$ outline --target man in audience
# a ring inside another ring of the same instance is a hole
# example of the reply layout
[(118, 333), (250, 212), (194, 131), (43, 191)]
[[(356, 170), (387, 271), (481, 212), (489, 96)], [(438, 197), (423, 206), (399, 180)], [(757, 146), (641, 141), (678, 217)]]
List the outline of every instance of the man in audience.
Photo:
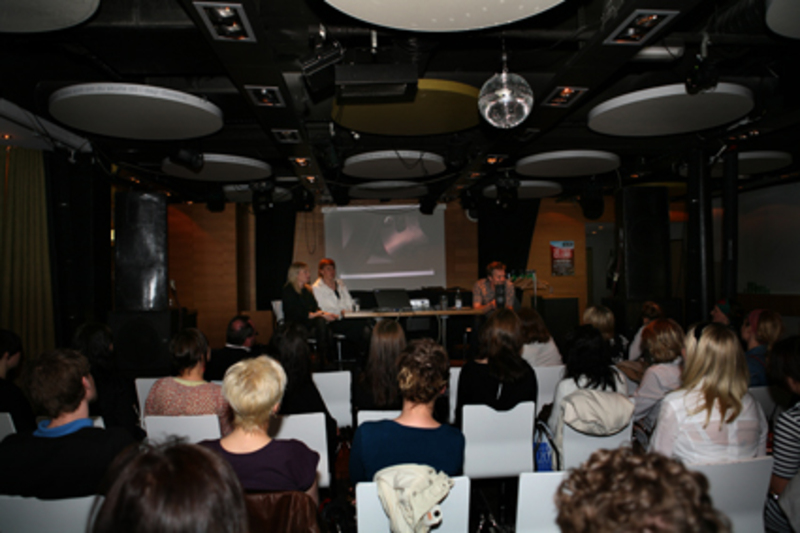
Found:
[(19, 365), (22, 355), (22, 346), (19, 336), (8, 330), (0, 330), (0, 412), (9, 412), (17, 432), (27, 432), (35, 430), (35, 419), (30, 405), (22, 392), (13, 382), (10, 376), (10, 372)]
[(228, 368), (241, 360), (262, 355), (264, 351), (261, 346), (256, 343), (258, 333), (249, 316), (243, 315), (236, 315), (228, 324), (226, 335), (226, 344), (224, 348), (213, 350), (205, 370), (203, 377), (206, 381), (221, 381)]
[(107, 429), (95, 428), (89, 416), (89, 402), (93, 400), (96, 393), (88, 361), (84, 356), (73, 350), (57, 350), (40, 355), (27, 369), (26, 382), (36, 411), (44, 414), (49, 418), (41, 422), (33, 433), (11, 434), (0, 444), (0, 456), (5, 458), (0, 464), (0, 494), (18, 495), (48, 499), (81, 497), (95, 494), (108, 467), (120, 451), (133, 442), (131, 435), (123, 428), (113, 427)]
[(723, 533), (731, 531), (727, 518), (713, 507), (708, 491), (708, 483), (703, 474), (688, 470), (681, 462), (656, 453), (643, 454), (634, 452), (629, 446), (611, 450), (600, 450), (594, 453), (587, 462), (570, 472), (556, 491), (557, 523), (562, 533), (609, 533), (626, 532)]
[(487, 278), (479, 280), (474, 284), (473, 291), (473, 309), (484, 310), (484, 313), (488, 313), (502, 306), (512, 309), (519, 307), (515, 297), (515, 292), (513, 284), (506, 278), (506, 266), (500, 262), (496, 261), (491, 263), (487, 267)]

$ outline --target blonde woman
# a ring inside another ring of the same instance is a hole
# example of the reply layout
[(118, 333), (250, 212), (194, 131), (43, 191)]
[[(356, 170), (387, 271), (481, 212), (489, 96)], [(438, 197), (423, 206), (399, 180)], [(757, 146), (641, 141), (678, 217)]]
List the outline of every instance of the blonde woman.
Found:
[(628, 341), (625, 337), (616, 334), (615, 327), (615, 318), (613, 313), (608, 307), (602, 306), (590, 306), (584, 311), (582, 324), (594, 326), (600, 332), (610, 349), (612, 360), (616, 362), (627, 359)]
[(291, 439), (286, 440), (272, 439), (268, 434), (270, 419), (277, 413), (287, 382), (286, 374), (278, 362), (267, 356), (243, 360), (230, 367), (223, 381), (223, 393), (234, 413), (233, 432), (219, 440), (207, 440), (199, 444), (218, 453), (230, 463), (237, 475), (245, 491), (274, 491), (287, 490), (304, 491), (317, 501), (318, 493), (316, 477), (319, 454), (311, 450), (302, 442)]
[(641, 435), (643, 444), (646, 444), (646, 436), (651, 433), (657, 420), (660, 404), (665, 395), (681, 386), (681, 374), (682, 352), (684, 345), (684, 333), (682, 329), (673, 319), (657, 319), (648, 323), (643, 329), (641, 337), (644, 352), (649, 354), (654, 363), (645, 371), (640, 384), (633, 396), (635, 405), (634, 414), (634, 420), (644, 430), (645, 434)]
[(723, 325), (706, 323), (693, 326), (685, 337), (686, 353), (681, 388), (667, 395), (662, 402), (656, 427), (651, 439), (650, 450), (691, 463), (715, 463), (735, 461), (765, 455), (768, 425), (760, 406), (748, 392), (748, 372), (739, 341), (734, 333)]
[(782, 333), (783, 327), (781, 315), (773, 310), (756, 309), (748, 314), (741, 327), (741, 337), (745, 344), (747, 349), (745, 356), (750, 374), (750, 386), (767, 386), (767, 355)]
[(335, 321), (337, 316), (320, 309), (310, 284), (310, 272), (307, 264), (302, 262), (295, 262), (288, 268), (287, 280), (282, 293), (282, 302), (285, 321), (303, 325), (317, 341), (319, 353), (326, 359), (330, 343), (330, 333), (327, 327), (327, 323)]

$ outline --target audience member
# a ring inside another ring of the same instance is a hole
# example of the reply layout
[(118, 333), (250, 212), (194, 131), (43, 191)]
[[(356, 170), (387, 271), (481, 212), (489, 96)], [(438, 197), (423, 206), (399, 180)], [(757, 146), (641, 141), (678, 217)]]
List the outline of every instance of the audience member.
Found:
[(637, 439), (646, 447), (657, 420), (661, 402), (665, 395), (681, 386), (681, 357), (684, 344), (684, 331), (674, 320), (661, 318), (649, 322), (641, 335), (644, 350), (654, 362), (645, 372), (639, 386), (633, 396), (635, 405), (634, 414), (634, 420), (641, 432), (637, 431)]
[(637, 454), (627, 446), (612, 450), (597, 450), (581, 467), (571, 470), (558, 489), (555, 499), (558, 512), (557, 523), (562, 533), (629, 533), (652, 532), (675, 533), (727, 533), (731, 531), (729, 520), (714, 507), (708, 493), (709, 485), (703, 474), (689, 470), (680, 462), (657, 454)]
[(170, 442), (157, 447), (145, 446), (123, 455), (115, 463), (109, 479), (110, 483), (93, 524), (92, 533), (134, 533), (157, 532), (184, 533), (248, 533), (248, 516), (243, 492), (235, 473), (223, 459), (202, 447), (190, 444)]
[(414, 340), (404, 349), (398, 360), (398, 382), (403, 401), (402, 413), (397, 419), (363, 423), (358, 427), (353, 440), (350, 458), (350, 479), (353, 484), (365, 481), (372, 481), (376, 472), (388, 466), (410, 463), (427, 465), (450, 476), (456, 476), (462, 473), (465, 442), (463, 434), (452, 426), (440, 424), (433, 416), (434, 405), (437, 397), (444, 393), (448, 385), (449, 360), (445, 349), (430, 339)]
[(523, 308), (518, 311), (518, 315), (521, 321), (521, 327), (523, 342), (522, 358), (528, 362), (531, 367), (544, 366), (557, 366), (563, 364), (561, 355), (540, 314), (532, 308)]
[(22, 356), (22, 346), (21, 339), (12, 331), (0, 329), (0, 412), (10, 413), (16, 432), (29, 432), (36, 429), (35, 418), (31, 406), (23, 393), (14, 383), (10, 373), (19, 366)]
[(688, 463), (716, 463), (733, 461), (766, 455), (767, 422), (761, 408), (748, 392), (748, 372), (740, 345), (734, 333), (721, 324), (703, 323), (691, 328), (685, 338), (685, 358), (681, 388), (666, 395), (662, 402), (655, 430), (650, 443), (650, 449)]
[(716, 303), (710, 314), (713, 322), (724, 325), (733, 331), (738, 335), (740, 331), (741, 324), (743, 320), (743, 310), (739, 304), (727, 298), (723, 298)]
[(767, 375), (768, 353), (783, 331), (783, 323), (779, 313), (769, 310), (757, 309), (748, 314), (741, 327), (741, 337), (747, 350), (745, 356), (750, 376), (749, 386), (767, 386)]
[(578, 390), (587, 389), (614, 392), (625, 394), (627, 386), (626, 377), (614, 367), (607, 344), (600, 332), (592, 325), (582, 325), (571, 332), (567, 339), (567, 347), (565, 361), (565, 376), (557, 385), (551, 412), (548, 420), (548, 424), (555, 435), (559, 433), (562, 422), (562, 410), (561, 405), (565, 397)]
[(230, 320), (226, 332), (226, 343), (224, 348), (212, 350), (210, 359), (207, 363), (203, 376), (206, 381), (221, 381), (229, 367), (241, 360), (262, 355), (264, 351), (262, 346), (257, 344), (258, 332), (249, 316), (245, 315), (237, 315)]
[(311, 336), (316, 339), (318, 351), (323, 359), (327, 359), (329, 349), (332, 343), (331, 334), (327, 324), (336, 320), (339, 315), (326, 312), (320, 308), (310, 285), (310, 276), (308, 265), (302, 262), (295, 262), (288, 268), (287, 280), (282, 293), (282, 302), (285, 321), (297, 323), (303, 325)]
[(146, 435), (139, 424), (136, 392), (133, 380), (122, 375), (117, 369), (113, 351), (113, 342), (112, 331), (107, 325), (96, 322), (86, 322), (77, 329), (73, 338), (73, 347), (88, 359), (98, 398), (90, 404), (90, 417), (101, 416), (106, 427), (123, 427), (137, 440), (142, 440)]
[(200, 444), (220, 454), (230, 463), (246, 491), (305, 491), (317, 502), (318, 496), (316, 477), (319, 455), (300, 441), (273, 439), (268, 435), (270, 418), (276, 415), (287, 381), (286, 374), (278, 362), (266, 355), (244, 360), (233, 365), (226, 373), (223, 384), (223, 393), (233, 412), (233, 431), (223, 439), (202, 441)]
[[(779, 416), (774, 429), (773, 452), (774, 461), (768, 496), (765, 505), (765, 525), (768, 532), (789, 533), (793, 531), (777, 500), (786, 488), (790, 480), (800, 472), (800, 403), (797, 403)], [(796, 397), (800, 394), (800, 336), (793, 336), (776, 343), (773, 347), (771, 356), (776, 375), (783, 376), (788, 387)]]
[(74, 350), (56, 350), (41, 355), (30, 363), (26, 371), (26, 384), (36, 411), (48, 417), (33, 432), (10, 434), (0, 445), (0, 482), (0, 493), (47, 499), (82, 497), (97, 493), (106, 470), (120, 451), (134, 441), (128, 432), (118, 427), (103, 429), (94, 427), (89, 415), (89, 403), (96, 397), (88, 359)]
[[(472, 304), (474, 309), (482, 310), (487, 313), (501, 307), (506, 307), (510, 309), (518, 307), (514, 287), (511, 281), (506, 278), (506, 266), (498, 260), (489, 264), (486, 269), (487, 274), (487, 278), (479, 280), (473, 285), (473, 297)], [(498, 292), (501, 292), (502, 304), (498, 304), (497, 300)]]
[(402, 400), (397, 381), (397, 359), (402, 351), (406, 346), (406, 338), (402, 326), (395, 320), (386, 319), (376, 323), (371, 337), (369, 353), (365, 370), (352, 381), (351, 401), (354, 415), (359, 411), (366, 410), (389, 410), (402, 409)]
[(469, 404), (478, 404), (487, 405), (496, 410), (506, 411), (525, 401), (535, 402), (537, 398), (537, 380), (532, 368), (521, 356), (523, 345), (520, 320), (514, 311), (509, 309), (501, 309), (491, 315), (482, 328), (479, 335), (479, 358), (467, 362), (462, 368), (459, 378), (456, 412), (456, 425), (461, 428), (463, 406)]
[(230, 431), (230, 410), (219, 385), (206, 382), (203, 378), (206, 363), (210, 355), (210, 350), (205, 336), (197, 328), (187, 328), (175, 336), (170, 344), (173, 365), (177, 373), (177, 377), (164, 377), (155, 382), (145, 402), (145, 415), (178, 416), (214, 414), (218, 416), (222, 435), (227, 435)]
[(654, 320), (663, 318), (664, 316), (662, 309), (656, 302), (648, 301), (643, 303), (641, 310), (641, 317), (642, 325), (635, 334), (630, 344), (628, 352), (628, 360), (633, 361), (638, 360), (642, 354), (641, 341), (642, 343), (642, 334), (645, 327)]
[(624, 336), (616, 334), (615, 325), (615, 318), (613, 313), (608, 307), (602, 306), (589, 306), (585, 311), (583, 315), (583, 324), (587, 324), (593, 326), (598, 330), (609, 347), (611, 352), (612, 362), (618, 362), (627, 359), (628, 340)]

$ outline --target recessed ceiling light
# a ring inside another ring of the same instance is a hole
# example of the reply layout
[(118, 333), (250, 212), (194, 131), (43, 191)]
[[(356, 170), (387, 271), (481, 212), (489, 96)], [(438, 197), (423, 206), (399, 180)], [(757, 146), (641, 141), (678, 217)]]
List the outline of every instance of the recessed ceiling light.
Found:
[(576, 101), (584, 94), (588, 91), (588, 88), (582, 87), (559, 86), (546, 98), (542, 105), (553, 107), (564, 108), (571, 106)]
[(268, 86), (245, 85), (244, 86), (250, 97), (257, 106), (264, 106), (269, 107), (282, 108), (286, 106), (285, 101), (278, 87)]
[(646, 42), (652, 39), (659, 31), (663, 29), (670, 20), (677, 16), (679, 12), (673, 10), (637, 9), (605, 39), (604, 44), (611, 44), (635, 46), (641, 46)]
[(194, 5), (210, 33), (215, 40), (244, 42), (257, 42), (243, 6), (237, 3), (213, 2), (194, 2)]

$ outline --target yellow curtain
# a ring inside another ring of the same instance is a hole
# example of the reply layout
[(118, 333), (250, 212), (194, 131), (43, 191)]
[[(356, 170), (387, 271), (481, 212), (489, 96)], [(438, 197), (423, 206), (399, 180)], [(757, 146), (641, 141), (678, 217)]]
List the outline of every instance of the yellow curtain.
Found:
[(33, 355), (55, 348), (55, 332), (48, 233), (46, 192), (44, 162), (41, 151), (7, 146), (5, 150), (2, 172), (2, 187), (0, 191), (0, 327), (14, 331), (21, 337), (25, 351)]

